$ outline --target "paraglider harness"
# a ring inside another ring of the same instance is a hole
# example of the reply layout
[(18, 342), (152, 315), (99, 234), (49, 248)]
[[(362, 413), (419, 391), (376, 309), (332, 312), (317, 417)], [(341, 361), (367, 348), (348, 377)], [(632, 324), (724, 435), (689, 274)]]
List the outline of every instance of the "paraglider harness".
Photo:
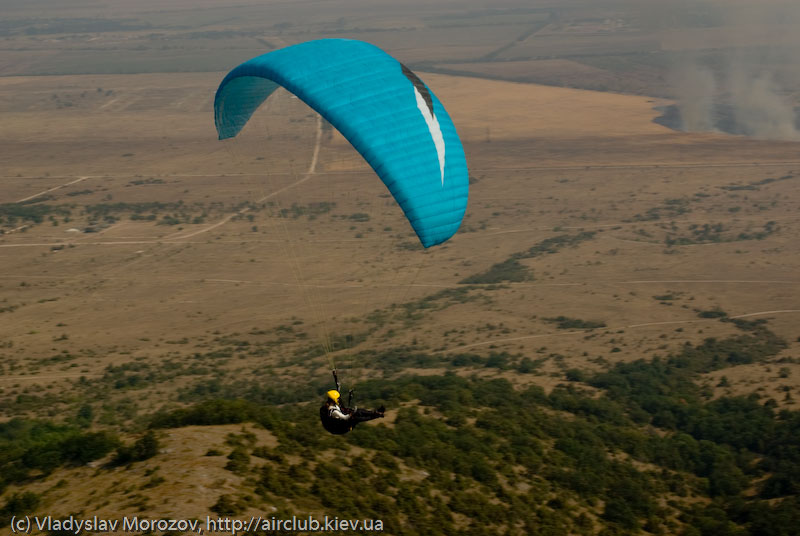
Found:
[[(358, 423), (377, 418), (383, 417), (383, 411), (378, 411), (360, 410), (351, 406), (354, 395), (354, 389), (348, 390), (348, 402), (346, 407), (340, 408), (343, 414), (348, 415), (348, 420), (337, 419), (330, 415), (330, 408), (327, 403), (323, 404), (320, 408), (320, 419), (325, 430), (332, 434), (339, 435), (345, 434), (353, 429)], [(334, 368), (332, 372), (337, 391), (341, 393), (341, 387), (338, 378), (337, 372)]]

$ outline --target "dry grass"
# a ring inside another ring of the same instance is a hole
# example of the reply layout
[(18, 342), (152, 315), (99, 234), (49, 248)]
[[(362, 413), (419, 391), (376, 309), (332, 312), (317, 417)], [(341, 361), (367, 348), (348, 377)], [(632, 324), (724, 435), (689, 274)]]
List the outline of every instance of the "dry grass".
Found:
[[(58, 470), (24, 489), (45, 495), (43, 510), (65, 514), (70, 512), (77, 516), (83, 513), (87, 518), (96, 515), (100, 518), (118, 519), (122, 511), (153, 519), (163, 518), (203, 519), (222, 493), (236, 494), (244, 478), (224, 469), (227, 462), (226, 456), (233, 448), (225, 443), (227, 436), (247, 431), (255, 436), (255, 446), (275, 447), (277, 441), (268, 431), (255, 427), (236, 425), (189, 427), (167, 430), (159, 435), (160, 453), (155, 457), (128, 467), (102, 468), (111, 459), (99, 460), (85, 467)], [(219, 451), (221, 455), (206, 456), (210, 448)]]
[[(3, 336), (29, 357), (67, 349), (94, 349), (94, 356), (77, 360), (66, 372), (95, 373), (123, 356), (162, 354), (167, 341), (277, 325), (293, 316), (302, 317), (312, 338), (321, 314), (330, 332), (345, 326), (341, 320), (443, 288), (554, 235), (595, 229), (600, 234), (577, 248), (527, 261), (536, 281), (486, 293), (492, 304), (479, 301), (449, 307), (427, 322), (395, 334), (394, 344), (419, 339), (432, 347), (488, 349), (492, 346), (528, 352), (541, 347), (566, 356), (566, 367), (582, 366), (581, 354), (628, 360), (731, 329), (696, 317), (694, 310), (719, 306), (733, 315), (794, 308), (797, 286), (792, 259), (797, 247), (786, 238), (795, 224), (794, 181), (774, 182), (751, 192), (721, 189), (794, 172), (799, 166), (785, 163), (793, 145), (711, 135), (676, 134), (650, 122), (653, 103), (646, 98), (427, 74), (424, 78), (446, 104), (461, 132), (475, 180), (464, 230), (447, 245), (424, 254), (391, 250), (412, 239), (398, 211), (380, 196), (380, 185), (371, 182), (363, 195), (340, 194), (365, 188), (370, 174), (352, 151), (333, 139), (322, 153), (320, 169), (355, 170), (355, 174), (322, 175), (279, 200), (278, 208), (312, 199), (337, 203), (323, 227), (303, 217), (292, 222), (288, 235), (271, 218), (275, 208), (253, 212), (255, 219), (228, 218), (240, 202), (255, 202), (287, 178), (263, 177), (264, 162), (238, 160), (214, 138), (208, 107), (217, 75), (139, 75), (120, 77), (59, 77), (2, 81), (7, 113), (0, 136), (10, 151), (4, 153), (3, 202), (12, 202), (53, 188), (51, 203), (147, 202), (221, 203), (202, 224), (169, 226), (123, 219), (93, 235), (67, 231), (87, 224), (84, 217), (60, 226), (41, 225), (2, 237), (4, 302), (21, 306), (3, 317)], [(763, 226), (769, 219), (779, 222), (780, 231), (764, 240), (699, 244), (667, 249), (664, 242), (674, 220), (686, 234), (690, 226), (722, 222), (735, 232)], [(91, 90), (99, 86), (121, 92), (116, 101), (98, 100), (83, 110), (41, 110), (50, 92)], [(561, 316), (606, 321), (608, 334), (585, 340), (585, 334), (562, 332), (534, 318)], [(664, 208), (665, 200), (687, 198), (688, 213), (677, 215)], [(502, 322), (511, 333), (477, 332), (469, 327)], [(353, 229), (346, 215), (368, 211), (372, 220)], [(651, 296), (681, 292), (672, 306), (662, 305)], [(790, 321), (774, 323), (784, 336), (795, 338)], [(142, 110), (156, 88), (160, 91), (153, 110)], [(468, 332), (442, 340), (442, 332), (458, 328)], [(659, 220), (638, 219), (658, 209)], [(309, 290), (298, 291), (296, 275)], [(287, 235), (295, 246), (286, 249)]]

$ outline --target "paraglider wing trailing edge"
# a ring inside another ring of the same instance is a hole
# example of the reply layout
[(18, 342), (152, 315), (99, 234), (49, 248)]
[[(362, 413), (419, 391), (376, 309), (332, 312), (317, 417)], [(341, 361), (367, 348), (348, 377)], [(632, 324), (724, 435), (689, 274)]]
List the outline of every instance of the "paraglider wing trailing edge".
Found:
[(413, 72), (376, 46), (357, 40), (323, 39), (298, 44), (253, 58), (233, 69), (221, 82), (215, 97), (215, 120), (219, 138), (224, 139), (236, 136), (261, 104), (280, 86), (297, 96), (334, 126), (369, 163), (402, 209), (422, 244), (426, 248), (446, 241), (457, 231), (466, 210), (468, 191), (468, 172), (463, 148), (451, 119), (439, 100)]

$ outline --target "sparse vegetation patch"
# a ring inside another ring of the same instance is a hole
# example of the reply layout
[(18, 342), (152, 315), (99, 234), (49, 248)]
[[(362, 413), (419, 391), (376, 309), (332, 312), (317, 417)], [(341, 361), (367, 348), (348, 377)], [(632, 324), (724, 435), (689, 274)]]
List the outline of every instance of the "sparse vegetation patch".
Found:
[(599, 321), (590, 321), (562, 316), (546, 318), (541, 319), (547, 322), (556, 324), (557, 328), (566, 330), (573, 329), (594, 329), (606, 327), (605, 322)]
[(592, 239), (596, 232), (582, 232), (576, 235), (561, 235), (543, 240), (525, 251), (513, 254), (509, 259), (493, 265), (486, 271), (462, 279), (459, 283), (464, 284), (496, 284), (506, 282), (523, 282), (533, 280), (533, 275), (530, 269), (519, 262), (523, 259), (534, 258), (544, 255), (557, 253), (561, 249), (567, 247), (574, 247), (584, 241)]

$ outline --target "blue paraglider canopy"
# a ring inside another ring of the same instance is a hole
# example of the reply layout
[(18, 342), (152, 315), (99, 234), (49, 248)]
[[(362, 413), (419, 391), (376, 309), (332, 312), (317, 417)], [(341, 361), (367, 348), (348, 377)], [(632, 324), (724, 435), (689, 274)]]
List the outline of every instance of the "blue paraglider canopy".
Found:
[(297, 96), (332, 124), (370, 164), (400, 206), (424, 246), (429, 247), (446, 241), (457, 231), (466, 209), (468, 192), (468, 173), (463, 148), (451, 119), (439, 100), (411, 70), (375, 46), (361, 41), (340, 39), (323, 39), (299, 44), (258, 56), (234, 68), (221, 82), (215, 98), (215, 121), (220, 140), (236, 136), (261, 104), (280, 86)]

